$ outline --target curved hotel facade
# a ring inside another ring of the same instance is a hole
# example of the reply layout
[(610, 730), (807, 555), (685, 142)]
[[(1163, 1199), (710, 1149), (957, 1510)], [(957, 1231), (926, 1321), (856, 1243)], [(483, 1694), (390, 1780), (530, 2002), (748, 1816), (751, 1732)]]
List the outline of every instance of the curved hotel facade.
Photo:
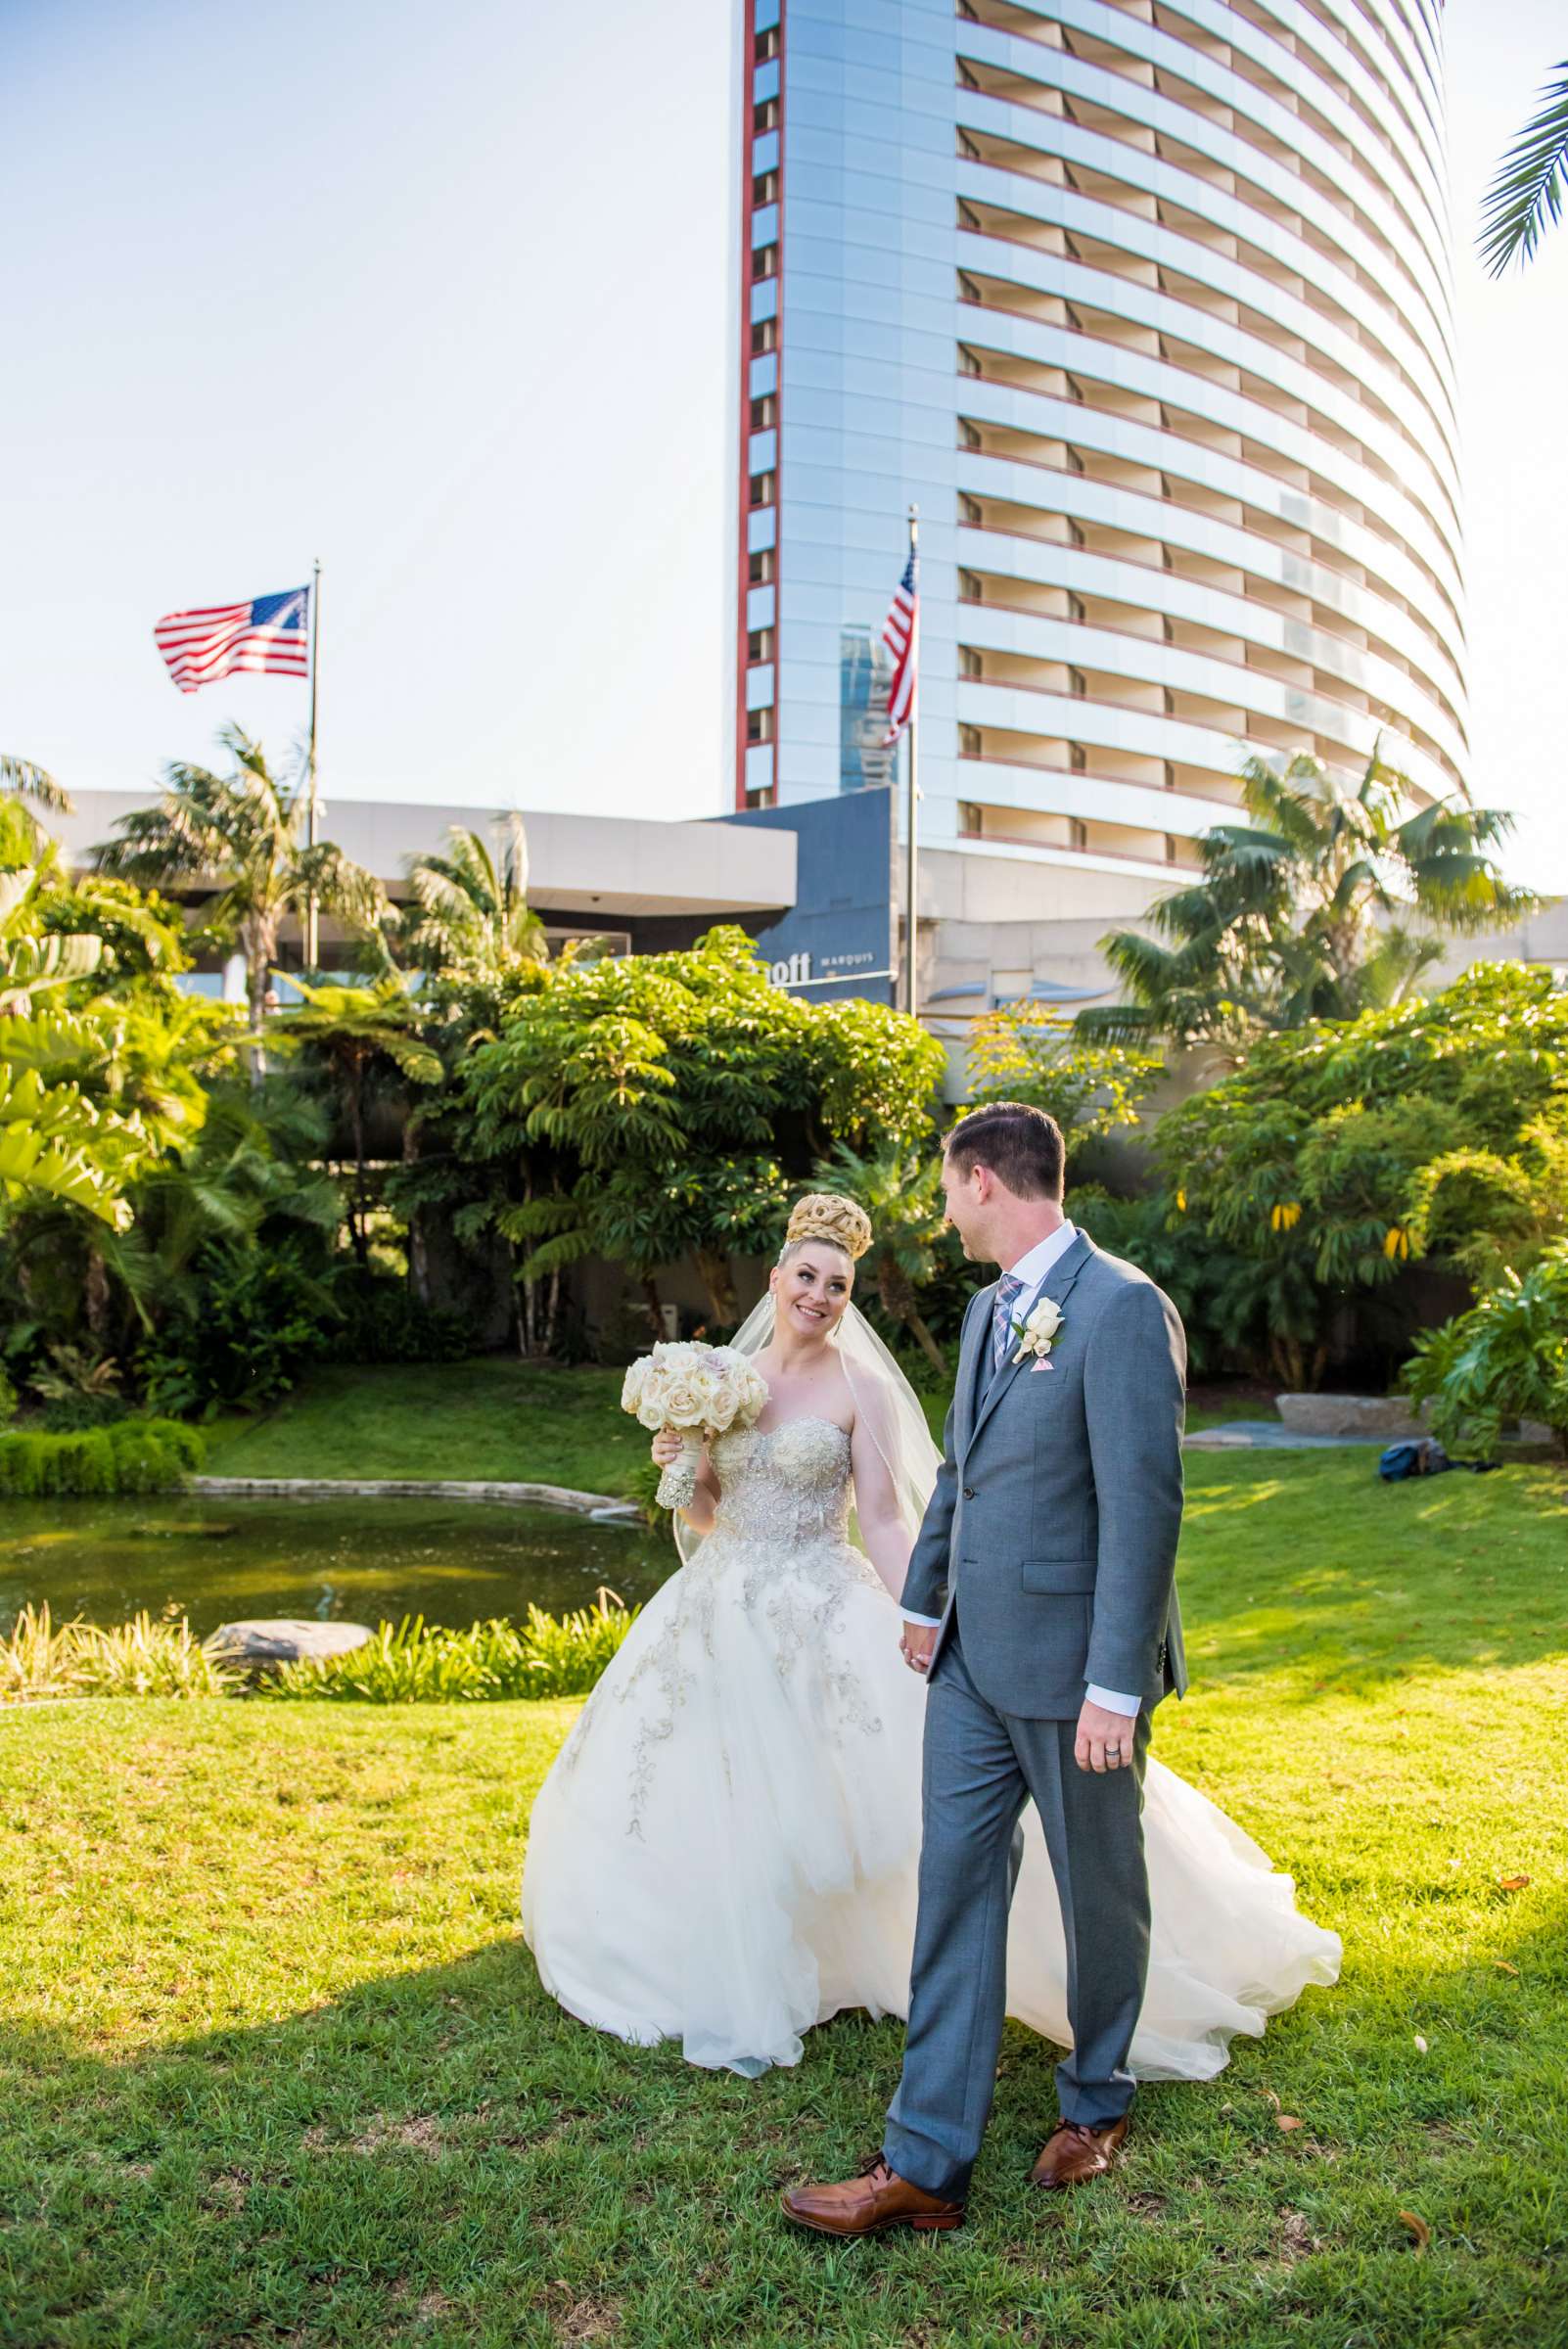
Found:
[(1377, 737), (1425, 797), (1465, 782), (1463, 650), (1440, 25), (1429, 0), (744, 0), (735, 806), (780, 807), (889, 779), (880, 627), (903, 559), (908, 504), (921, 512), (923, 906), (949, 938), (934, 976), (951, 999), (1040, 975), (1040, 955), (1022, 933), (965, 958), (963, 925), (1077, 924), (1084, 944), (1197, 860), (1197, 839), (1236, 798), (1240, 756), (1307, 748), (1333, 765), (1357, 766)]

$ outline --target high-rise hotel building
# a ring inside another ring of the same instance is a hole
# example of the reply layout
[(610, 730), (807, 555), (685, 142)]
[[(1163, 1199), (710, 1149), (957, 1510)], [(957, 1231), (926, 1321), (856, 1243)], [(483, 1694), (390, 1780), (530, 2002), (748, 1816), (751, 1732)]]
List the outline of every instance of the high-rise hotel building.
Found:
[[(1465, 780), (1463, 650), (1442, 65), (1435, 0), (742, 0), (742, 72), (735, 806), (786, 806), (883, 780), (881, 623), (904, 558), (907, 507), (919, 506), (922, 556), (921, 829), (940, 919), (1103, 926), (1139, 910), (1235, 798), (1241, 754), (1311, 749), (1331, 765), (1357, 766), (1378, 738), (1423, 795), (1447, 795)], [(1020, 934), (1014, 978), (1041, 966)]]

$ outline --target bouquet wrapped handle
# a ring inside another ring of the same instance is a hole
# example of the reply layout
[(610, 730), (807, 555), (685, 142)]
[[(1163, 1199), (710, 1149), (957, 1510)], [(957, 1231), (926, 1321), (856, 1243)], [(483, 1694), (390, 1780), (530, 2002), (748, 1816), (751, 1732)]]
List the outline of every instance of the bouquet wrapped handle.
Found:
[(681, 1454), (664, 1468), (655, 1497), (660, 1506), (672, 1510), (689, 1507), (695, 1497), (697, 1481), (704, 1449), (704, 1438), (701, 1431), (683, 1429), (669, 1431), (680, 1435)]

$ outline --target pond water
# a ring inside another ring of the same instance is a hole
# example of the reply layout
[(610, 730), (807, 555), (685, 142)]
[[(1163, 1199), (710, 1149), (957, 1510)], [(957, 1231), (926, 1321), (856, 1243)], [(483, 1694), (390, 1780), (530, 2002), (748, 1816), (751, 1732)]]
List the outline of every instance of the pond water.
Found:
[(196, 1497), (158, 1497), (135, 1500), (0, 1501), (0, 1633), (9, 1632), (23, 1604), (48, 1602), (57, 1622), (76, 1615), (107, 1627), (145, 1609), (155, 1616), (185, 1613), (199, 1636), (235, 1618), (284, 1616), (366, 1623), (421, 1613), (428, 1623), (461, 1627), (481, 1618), (521, 1615), (531, 1600), (554, 1614), (590, 1604), (603, 1585), (632, 1604), (649, 1596), (679, 1563), (669, 1538), (637, 1525), (598, 1523), (545, 1508), (413, 1499), (221, 1500)]

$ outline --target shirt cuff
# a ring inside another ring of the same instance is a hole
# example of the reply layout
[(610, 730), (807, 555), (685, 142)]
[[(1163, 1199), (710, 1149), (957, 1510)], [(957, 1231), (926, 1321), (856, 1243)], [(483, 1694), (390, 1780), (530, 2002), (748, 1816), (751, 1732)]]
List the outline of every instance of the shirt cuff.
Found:
[(905, 1608), (899, 1608), (904, 1621), (921, 1628), (940, 1628), (941, 1619), (915, 1613)]
[(1096, 1684), (1089, 1684), (1086, 1689), (1087, 1700), (1107, 1710), (1129, 1717), (1135, 1717), (1140, 1710), (1141, 1701), (1140, 1697), (1108, 1690)]

